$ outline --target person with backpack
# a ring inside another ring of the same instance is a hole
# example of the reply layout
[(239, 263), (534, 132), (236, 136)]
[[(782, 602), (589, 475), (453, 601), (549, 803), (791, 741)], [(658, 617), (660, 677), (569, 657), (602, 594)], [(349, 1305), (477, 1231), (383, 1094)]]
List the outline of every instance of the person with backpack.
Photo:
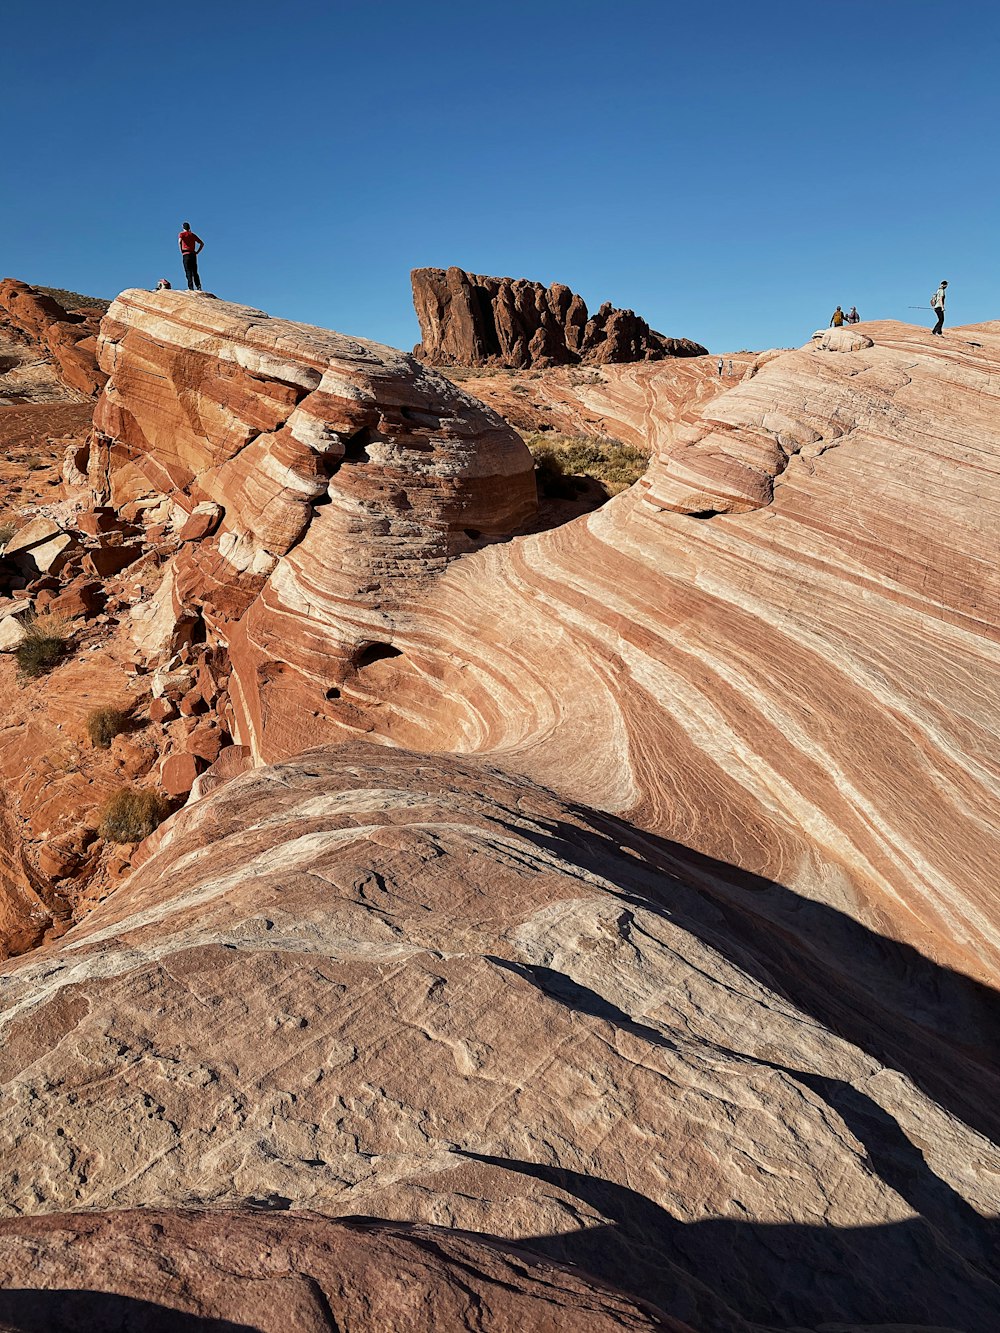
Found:
[(189, 222), (184, 222), (178, 237), (179, 246), (182, 257), (188, 290), (202, 290), (198, 269), (197, 256), (204, 247), (204, 242), (191, 229)]
[(830, 321), (830, 326), (835, 327), (841, 327), (844, 325), (845, 319), (844, 313), (840, 305), (838, 305), (833, 314)]
[(856, 324), (860, 322), (860, 316), (857, 311), (856, 306), (852, 306), (851, 310), (846, 317), (846, 322), (851, 325)]
[(948, 285), (947, 280), (942, 280), (937, 290), (931, 298), (931, 307), (936, 316), (936, 323), (931, 333), (942, 336), (944, 317), (946, 289)]

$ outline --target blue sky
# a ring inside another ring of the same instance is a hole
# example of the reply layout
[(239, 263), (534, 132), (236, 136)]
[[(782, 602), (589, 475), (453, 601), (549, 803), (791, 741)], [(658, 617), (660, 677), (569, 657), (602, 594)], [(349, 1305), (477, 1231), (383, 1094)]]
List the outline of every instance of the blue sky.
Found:
[(943, 276), (950, 280), (949, 324), (1000, 317), (995, 142), (1000, 113), (1000, 9), (977, 0), (860, 0), (687, 4), (658, 0), (509, 0), (505, 3), (378, 0), (203, 0), (199, 3), (50, 0), (49, 4), (8, 6), (3, 18), (5, 135), (0, 200), (3, 274), (105, 296), (167, 276), (182, 283), (175, 233), (186, 217), (207, 242), (201, 262), (206, 290), (280, 314), (409, 348), (419, 335), (408, 290), (411, 266), (436, 265), (568, 283), (594, 308), (604, 299), (634, 308), (664, 333), (695, 337), (717, 351), (801, 343), (843, 301), (866, 316), (913, 318)]

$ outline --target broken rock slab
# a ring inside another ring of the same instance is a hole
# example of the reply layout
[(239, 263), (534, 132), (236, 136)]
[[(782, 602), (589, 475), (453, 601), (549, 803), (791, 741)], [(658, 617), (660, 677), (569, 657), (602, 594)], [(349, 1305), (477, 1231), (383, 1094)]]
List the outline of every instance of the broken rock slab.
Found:
[(74, 538), (63, 530), (51, 519), (41, 517), (31, 521), (14, 534), (4, 549), (5, 558), (10, 561), (29, 579), (42, 574), (57, 572), (76, 543)]

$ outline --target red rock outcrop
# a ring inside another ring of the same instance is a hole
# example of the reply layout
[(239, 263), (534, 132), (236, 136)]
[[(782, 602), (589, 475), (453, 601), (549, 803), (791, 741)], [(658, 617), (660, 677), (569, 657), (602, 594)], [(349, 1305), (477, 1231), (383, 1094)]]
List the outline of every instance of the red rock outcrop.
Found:
[(421, 330), (421, 341), (414, 354), (431, 364), (468, 366), (497, 365), (520, 369), (567, 364), (655, 361), (668, 357), (705, 355), (706, 348), (689, 340), (667, 337), (654, 331), (631, 310), (616, 310), (607, 302), (590, 318), (584, 300), (562, 284), (547, 286), (525, 279), (500, 278), (471, 274), (453, 266), (447, 270), (430, 268), (414, 269), (411, 274), (414, 304)]
[[(44, 1238), (66, 1221), (25, 1223), (23, 1212), (205, 1206), (285, 1208), (438, 1225), (505, 1238), (561, 1263), (568, 1261), (700, 1329), (856, 1327), (987, 1328), (998, 1303), (995, 1238), (1000, 1162), (996, 1148), (956, 1117), (994, 1127), (1000, 1098), (986, 1046), (996, 1028), (997, 998), (819, 905), (564, 802), (483, 762), (358, 745), (318, 751), (234, 779), (163, 826), (152, 858), (57, 944), (5, 965), (0, 976), (0, 1210), (13, 1220), (0, 1237), (0, 1266), (26, 1247), (41, 1253), (37, 1271), (71, 1273), (124, 1225), (83, 1218), (80, 1250)], [(113, 1282), (148, 1271), (155, 1290), (175, 1291), (151, 1219), (124, 1250), (105, 1250)], [(239, 1250), (262, 1282), (284, 1255), (312, 1256), (308, 1226), (293, 1214), (274, 1223), (269, 1245)], [(194, 1230), (189, 1260), (175, 1250), (184, 1233), (168, 1225), (163, 1247), (188, 1269), (208, 1247), (207, 1284), (233, 1242), (222, 1219)], [(368, 1251), (359, 1239), (356, 1263), (401, 1263), (402, 1245)], [(781, 921), (812, 931), (815, 958), (790, 943)], [(478, 1286), (484, 1258), (466, 1250)], [(511, 1300), (534, 1281), (528, 1262)]]
[[(54, 298), (12, 278), (0, 280), (0, 338), (12, 331), (52, 358), (58, 368), (58, 375), (64, 384), (84, 395), (93, 396), (102, 388), (105, 378), (96, 365), (96, 340), (101, 311), (68, 311)], [(0, 364), (0, 370), (8, 371), (13, 368)]]
[(687, 1326), (525, 1250), (507, 1248), (466, 1233), (425, 1226), (406, 1227), (362, 1219), (333, 1222), (320, 1217), (240, 1211), (172, 1212), (144, 1210), (22, 1219), (0, 1223), (0, 1329), (14, 1333), (40, 1328), (107, 1333), (191, 1333), (203, 1329), (273, 1333), (461, 1333), (620, 1333), (661, 1330), (665, 1333), (692, 1333)]

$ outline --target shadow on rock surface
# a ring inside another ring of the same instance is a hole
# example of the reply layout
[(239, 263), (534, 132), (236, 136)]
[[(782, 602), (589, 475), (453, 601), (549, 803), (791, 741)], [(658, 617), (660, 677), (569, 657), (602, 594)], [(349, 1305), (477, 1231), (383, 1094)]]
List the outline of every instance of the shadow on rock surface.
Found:
[[(620, 819), (580, 807), (573, 812), (598, 831), (590, 833), (562, 820), (550, 823), (545, 834), (521, 826), (511, 832), (612, 881), (628, 902), (668, 916), (760, 983), (784, 997), (840, 1037), (911, 1079), (928, 1097), (994, 1142), (1000, 1142), (1000, 1076), (996, 1037), (1000, 1029), (1000, 992), (928, 959), (910, 945), (884, 937), (841, 911), (804, 897), (781, 884), (641, 830)], [(620, 847), (636, 856), (634, 875), (623, 876)]]
[(89, 1290), (38, 1290), (8, 1289), (0, 1292), (0, 1333), (257, 1333), (253, 1327), (223, 1319), (208, 1318), (186, 1313), (137, 1298)]
[[(547, 1165), (462, 1151), (461, 1156), (541, 1180), (614, 1219), (614, 1225), (525, 1239), (521, 1244), (557, 1262), (574, 1264), (599, 1277), (612, 1273), (617, 1286), (654, 1303), (706, 1333), (725, 1333), (750, 1327), (812, 1329), (895, 1327), (939, 1333), (980, 1333), (993, 1325), (1000, 1303), (1000, 1277), (994, 1260), (1000, 1227), (968, 1209), (980, 1223), (978, 1235), (968, 1236), (975, 1260), (955, 1251), (953, 1233), (943, 1240), (922, 1217), (884, 1226), (842, 1228), (786, 1224), (763, 1224), (726, 1219), (686, 1222), (635, 1191), (611, 1181)], [(950, 1189), (924, 1166), (917, 1174), (916, 1188), (934, 1196), (936, 1207), (951, 1208)], [(993, 1274), (985, 1269), (993, 1255)]]

